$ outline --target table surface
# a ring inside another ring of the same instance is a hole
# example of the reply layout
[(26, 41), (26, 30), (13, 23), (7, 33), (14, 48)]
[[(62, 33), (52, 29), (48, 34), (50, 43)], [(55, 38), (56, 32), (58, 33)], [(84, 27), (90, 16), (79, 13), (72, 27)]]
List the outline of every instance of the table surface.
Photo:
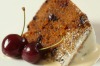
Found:
[[(12, 33), (15, 33), (20, 34), (22, 30), (23, 24), (23, 13), (21, 9), (21, 7), (25, 6), (26, 8), (26, 26), (33, 17), (41, 5), (44, 1), (45, 0), (0, 0), (0, 34), (3, 36), (0, 36), (0, 45), (2, 41), (2, 39), (3, 39), (5, 35)], [(83, 12), (87, 14), (89, 19), (95, 30), (96, 35), (97, 39), (97, 42), (100, 43), (100, 34), (99, 36), (100, 32), (100, 0), (72, 0)], [(93, 66), (100, 66), (100, 61), (99, 61)], [(24, 30), (27, 31), (27, 29)]]

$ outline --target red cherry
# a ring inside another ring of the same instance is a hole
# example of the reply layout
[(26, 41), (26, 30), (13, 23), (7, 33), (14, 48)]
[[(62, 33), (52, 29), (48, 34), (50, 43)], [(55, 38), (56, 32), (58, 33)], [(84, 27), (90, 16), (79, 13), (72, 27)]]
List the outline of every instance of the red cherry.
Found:
[(25, 26), (25, 7), (22, 8), (22, 9), (24, 13), (24, 23), (22, 32), (21, 36), (20, 36), (16, 34), (11, 34), (5, 37), (2, 43), (2, 51), (5, 55), (15, 58), (21, 57), (22, 51), (25, 45), (29, 43), (28, 42), (25, 38), (21, 37), (23, 34)]
[(22, 58), (28, 62), (32, 63), (36, 63), (41, 59), (41, 55), (38, 48), (37, 47), (37, 43), (33, 42), (31, 43), (26, 45), (22, 53)]
[(18, 58), (22, 56), (21, 55), (23, 49), (26, 44), (28, 44), (27, 40), (24, 38), (16, 34), (11, 34), (7, 36), (6, 36), (3, 41), (2, 44), (2, 52), (6, 55), (14, 58)]

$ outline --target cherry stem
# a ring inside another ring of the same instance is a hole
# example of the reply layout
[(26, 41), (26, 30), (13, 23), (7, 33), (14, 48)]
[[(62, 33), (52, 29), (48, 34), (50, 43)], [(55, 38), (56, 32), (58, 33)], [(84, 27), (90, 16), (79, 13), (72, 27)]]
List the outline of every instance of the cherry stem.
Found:
[(64, 39), (64, 37), (62, 37), (60, 41), (54, 44), (53, 44), (50, 46), (43, 48), (39, 49), (41, 50), (44, 50), (55, 47), (56, 46), (60, 44)]
[(25, 7), (22, 7), (22, 9), (24, 13), (24, 22), (23, 29), (21, 35), (22, 37), (24, 30), (25, 26), (26, 16), (25, 11)]

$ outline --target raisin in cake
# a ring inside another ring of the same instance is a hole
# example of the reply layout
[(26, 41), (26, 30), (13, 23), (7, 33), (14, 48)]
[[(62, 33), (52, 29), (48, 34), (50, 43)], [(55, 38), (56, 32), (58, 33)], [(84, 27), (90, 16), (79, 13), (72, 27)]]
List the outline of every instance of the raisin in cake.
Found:
[(58, 44), (57, 46), (50, 48), (51, 50), (50, 54), (53, 61), (54, 60), (60, 62), (62, 66), (65, 66), (69, 64), (75, 55), (86, 39), (90, 33), (92, 28), (91, 27), (91, 26), (87, 17), (86, 14), (83, 13), (72, 1), (68, 0), (46, 0), (45, 2), (40, 9), (36, 14), (33, 19), (29, 24), (28, 27), (28, 31), (23, 35), (28, 41), (30, 43), (37, 40), (40, 36), (42, 37), (41, 42), (41, 43), (44, 48), (50, 46), (51, 46), (56, 43), (60, 41), (62, 38), (63, 37), (64, 37), (63, 41)]

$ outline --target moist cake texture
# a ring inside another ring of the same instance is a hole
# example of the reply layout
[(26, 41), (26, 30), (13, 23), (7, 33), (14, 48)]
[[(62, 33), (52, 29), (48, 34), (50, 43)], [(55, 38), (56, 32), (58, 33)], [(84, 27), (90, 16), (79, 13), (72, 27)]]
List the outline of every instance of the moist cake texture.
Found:
[[(69, 0), (46, 0), (44, 4), (42, 5), (40, 9), (33, 18), (30, 22), (28, 26), (28, 31), (22, 36), (25, 37), (28, 41), (29, 43), (33, 42), (34, 40), (34, 43), (37, 39), (41, 38), (41, 40), (40, 40), (43, 47), (46, 47), (51, 46), (56, 43), (60, 41), (62, 38), (63, 36), (64, 38), (64, 39), (61, 43), (56, 46), (50, 49), (53, 51), (49, 52), (52, 54), (50, 54), (53, 59), (54, 60), (59, 62), (63, 65), (62, 66), (68, 65), (72, 59), (74, 55), (75, 55), (82, 44), (86, 39), (91, 31), (91, 29), (92, 29), (87, 16), (71, 1)], [(65, 59), (61, 59), (65, 57), (66, 57)], [(66, 58), (68, 60), (66, 61)], [(65, 63), (67, 62), (68, 62), (69, 63)]]

